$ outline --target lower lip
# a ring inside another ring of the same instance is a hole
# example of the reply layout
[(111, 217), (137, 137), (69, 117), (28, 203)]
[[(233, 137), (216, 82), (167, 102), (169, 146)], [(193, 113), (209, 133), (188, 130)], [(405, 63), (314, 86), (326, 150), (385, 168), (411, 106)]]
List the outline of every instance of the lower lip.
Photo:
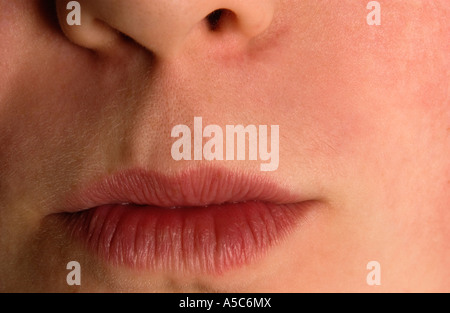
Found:
[(292, 231), (308, 210), (309, 202), (282, 205), (252, 201), (248, 202), (200, 207), (169, 209), (154, 207), (130, 205), (105, 205), (82, 212), (66, 214), (67, 227), (74, 240), (80, 240), (88, 249), (107, 263), (118, 266), (124, 266), (149, 271), (175, 271), (217, 274), (252, 262), (263, 255), (272, 246), (281, 240)]

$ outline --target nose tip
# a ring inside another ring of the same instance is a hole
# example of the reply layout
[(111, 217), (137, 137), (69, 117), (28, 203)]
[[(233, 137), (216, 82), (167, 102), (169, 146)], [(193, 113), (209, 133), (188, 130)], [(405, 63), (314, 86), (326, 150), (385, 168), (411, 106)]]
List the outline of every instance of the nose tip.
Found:
[[(274, 0), (141, 0), (84, 0), (78, 1), (81, 7), (81, 25), (68, 25), (67, 20), (69, 0), (57, 0), (57, 9), (61, 27), (68, 38), (74, 43), (92, 50), (100, 50), (110, 48), (120, 37), (120, 33), (127, 35), (160, 57), (170, 56), (179, 53), (190, 39), (194, 29), (199, 26), (205, 26), (200, 30), (205, 32), (223, 29), (243, 38), (247, 41), (265, 31), (271, 24), (274, 13)], [(229, 23), (231, 27), (222, 27), (224, 23)], [(209, 37), (205, 36), (205, 41)]]

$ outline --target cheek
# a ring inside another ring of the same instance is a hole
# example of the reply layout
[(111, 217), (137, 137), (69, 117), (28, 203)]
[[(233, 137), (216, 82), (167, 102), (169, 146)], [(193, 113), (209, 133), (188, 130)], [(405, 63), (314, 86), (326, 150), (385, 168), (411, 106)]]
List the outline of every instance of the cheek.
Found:
[[(0, 142), (2, 149), (0, 156), (1, 167), (0, 180), (3, 186), (0, 190), (2, 199), (25, 203), (30, 200), (35, 208), (52, 199), (52, 195), (64, 185), (64, 175), (70, 182), (70, 173), (67, 169), (77, 163), (83, 151), (77, 143), (83, 141), (83, 132), (89, 129), (89, 124), (82, 116), (83, 90), (77, 87), (80, 80), (90, 81), (85, 72), (69, 65), (76, 63), (69, 56), (74, 55), (73, 51), (67, 48), (63, 41), (45, 39), (49, 30), (39, 24), (31, 25), (17, 29), (15, 35), (7, 35), (8, 48), (1, 51), (0, 60), (7, 60), (9, 69), (0, 75)], [(82, 127), (77, 131), (73, 130), (77, 120)], [(35, 37), (37, 30), (42, 37)], [(70, 105), (66, 99), (73, 99)], [(14, 204), (8, 206), (14, 209)]]
[(382, 109), (384, 104), (380, 97), (375, 98), (372, 89), (376, 82), (368, 80), (369, 71), (359, 58), (364, 55), (354, 54), (350, 55), (345, 51), (327, 42), (323, 42), (317, 50), (310, 50), (310, 45), (304, 45), (292, 52), (288, 52), (286, 57), (281, 59), (283, 63), (276, 67), (280, 71), (273, 77), (282, 77), (281, 81), (271, 85), (273, 106), (273, 115), (279, 117), (287, 127), (287, 132), (300, 149), (311, 158), (342, 158), (355, 157), (361, 147), (370, 143), (376, 135), (380, 126), (379, 122), (387, 112)]
[(363, 188), (355, 182), (367, 181), (366, 188), (371, 184), (382, 184), (374, 181), (373, 177), (385, 177), (386, 181), (395, 180), (395, 174), (404, 162), (404, 155), (413, 151), (410, 147), (419, 131), (414, 125), (429, 108), (422, 102), (417, 82), (424, 77), (422, 66), (415, 66), (413, 74), (406, 70), (413, 68), (408, 63), (416, 64), (411, 54), (407, 59), (401, 57), (406, 44), (402, 38), (405, 31), (398, 25), (389, 25), (389, 29), (374, 29), (365, 24), (366, 10), (364, 6), (358, 10), (344, 2), (343, 14), (337, 15), (328, 9), (324, 9), (320, 20), (312, 21), (285, 32), (279, 37), (281, 49), (277, 49), (277, 57), (271, 66), (270, 75), (261, 73), (254, 76), (260, 86), (266, 86), (258, 95), (265, 94), (268, 100), (267, 113), (273, 121), (278, 120), (286, 138), (280, 138), (280, 160), (290, 164), (291, 172), (302, 173), (302, 177), (316, 177), (319, 185), (326, 185), (326, 190), (339, 190), (347, 193), (351, 188)]
[[(345, 1), (336, 6), (331, 6), (324, 2), (303, 2), (302, 9), (310, 19), (297, 19), (293, 16), (288, 19), (295, 26), (279, 37), (283, 48), (276, 51), (280, 62), (271, 68), (275, 69), (270, 78), (274, 82), (266, 84), (278, 116), (289, 124), (289, 133), (298, 135), (293, 139), (314, 157), (320, 156), (345, 159), (367, 158), (385, 148), (387, 152), (394, 152), (385, 143), (400, 133), (402, 128), (408, 130), (412, 121), (420, 114), (425, 114), (430, 109), (423, 100), (423, 94), (421, 80), (438, 81), (430, 72), (429, 68), (435, 68), (425, 52), (417, 48), (424, 37), (424, 30), (407, 28), (403, 24), (405, 17), (399, 19), (397, 12), (403, 12), (407, 17), (416, 18), (406, 10), (409, 8), (397, 7), (386, 4), (382, 27), (369, 26), (366, 22), (368, 11), (363, 3), (359, 6), (350, 1)], [(439, 88), (438, 84), (429, 88)], [(321, 14), (312, 14), (317, 11)]]

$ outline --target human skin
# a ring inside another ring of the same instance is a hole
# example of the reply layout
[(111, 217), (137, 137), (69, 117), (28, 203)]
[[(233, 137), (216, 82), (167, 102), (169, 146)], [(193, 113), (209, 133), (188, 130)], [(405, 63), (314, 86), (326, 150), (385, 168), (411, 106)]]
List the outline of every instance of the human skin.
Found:
[[(315, 292), (319, 291), (372, 292), (450, 291), (450, 182), (449, 23), (450, 13), (446, 1), (405, 0), (381, 1), (382, 23), (379, 27), (366, 25), (367, 1), (337, 0), (263, 0), (271, 23), (256, 25), (225, 18), (221, 31), (211, 32), (202, 20), (183, 21), (194, 27), (189, 34), (159, 33), (154, 21), (144, 17), (163, 5), (153, 0), (97, 1), (81, 14), (103, 15), (104, 22), (129, 36), (121, 38), (105, 26), (102, 37), (95, 37), (93, 27), (80, 38), (68, 27), (62, 31), (52, 4), (46, 1), (0, 0), (0, 291), (40, 292), (163, 291)], [(280, 166), (275, 172), (259, 173), (259, 161), (212, 161), (223, 167), (267, 175), (318, 202), (310, 219), (300, 223), (293, 232), (255, 261), (219, 274), (163, 271), (157, 272), (108, 264), (87, 251), (70, 237), (53, 214), (71, 192), (103, 175), (128, 168), (142, 168), (150, 171), (175, 172), (208, 162), (176, 162), (170, 156), (172, 128), (178, 124), (192, 125), (193, 116), (201, 116), (206, 124), (280, 125)], [(77, 260), (82, 268), (82, 286), (66, 285), (67, 262)], [(369, 286), (366, 282), (368, 261), (378, 261), (381, 266), (381, 286)], [(255, 2), (244, 9), (231, 6), (238, 18), (251, 19), (259, 4)], [(170, 20), (175, 6), (163, 10), (163, 21), (177, 24), (177, 20)], [(206, 1), (189, 0), (196, 12), (203, 12)], [(128, 8), (119, 15), (114, 9), (126, 2)], [(225, 0), (211, 10), (228, 8)]]

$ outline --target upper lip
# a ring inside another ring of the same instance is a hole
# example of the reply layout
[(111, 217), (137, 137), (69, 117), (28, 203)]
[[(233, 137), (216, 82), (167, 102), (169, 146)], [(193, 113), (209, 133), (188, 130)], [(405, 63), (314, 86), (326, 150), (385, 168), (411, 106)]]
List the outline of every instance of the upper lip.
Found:
[(299, 195), (291, 192), (289, 188), (262, 175), (237, 172), (221, 168), (205, 167), (205, 168), (185, 170), (179, 173), (168, 175), (157, 172), (152, 172), (141, 169), (131, 169), (122, 171), (101, 178), (82, 188), (68, 198), (65, 211), (72, 212), (80, 211), (108, 204), (121, 204), (128, 203), (169, 208), (178, 207), (193, 207), (252, 201), (257, 201), (284, 204), (296, 203), (301, 201)]

